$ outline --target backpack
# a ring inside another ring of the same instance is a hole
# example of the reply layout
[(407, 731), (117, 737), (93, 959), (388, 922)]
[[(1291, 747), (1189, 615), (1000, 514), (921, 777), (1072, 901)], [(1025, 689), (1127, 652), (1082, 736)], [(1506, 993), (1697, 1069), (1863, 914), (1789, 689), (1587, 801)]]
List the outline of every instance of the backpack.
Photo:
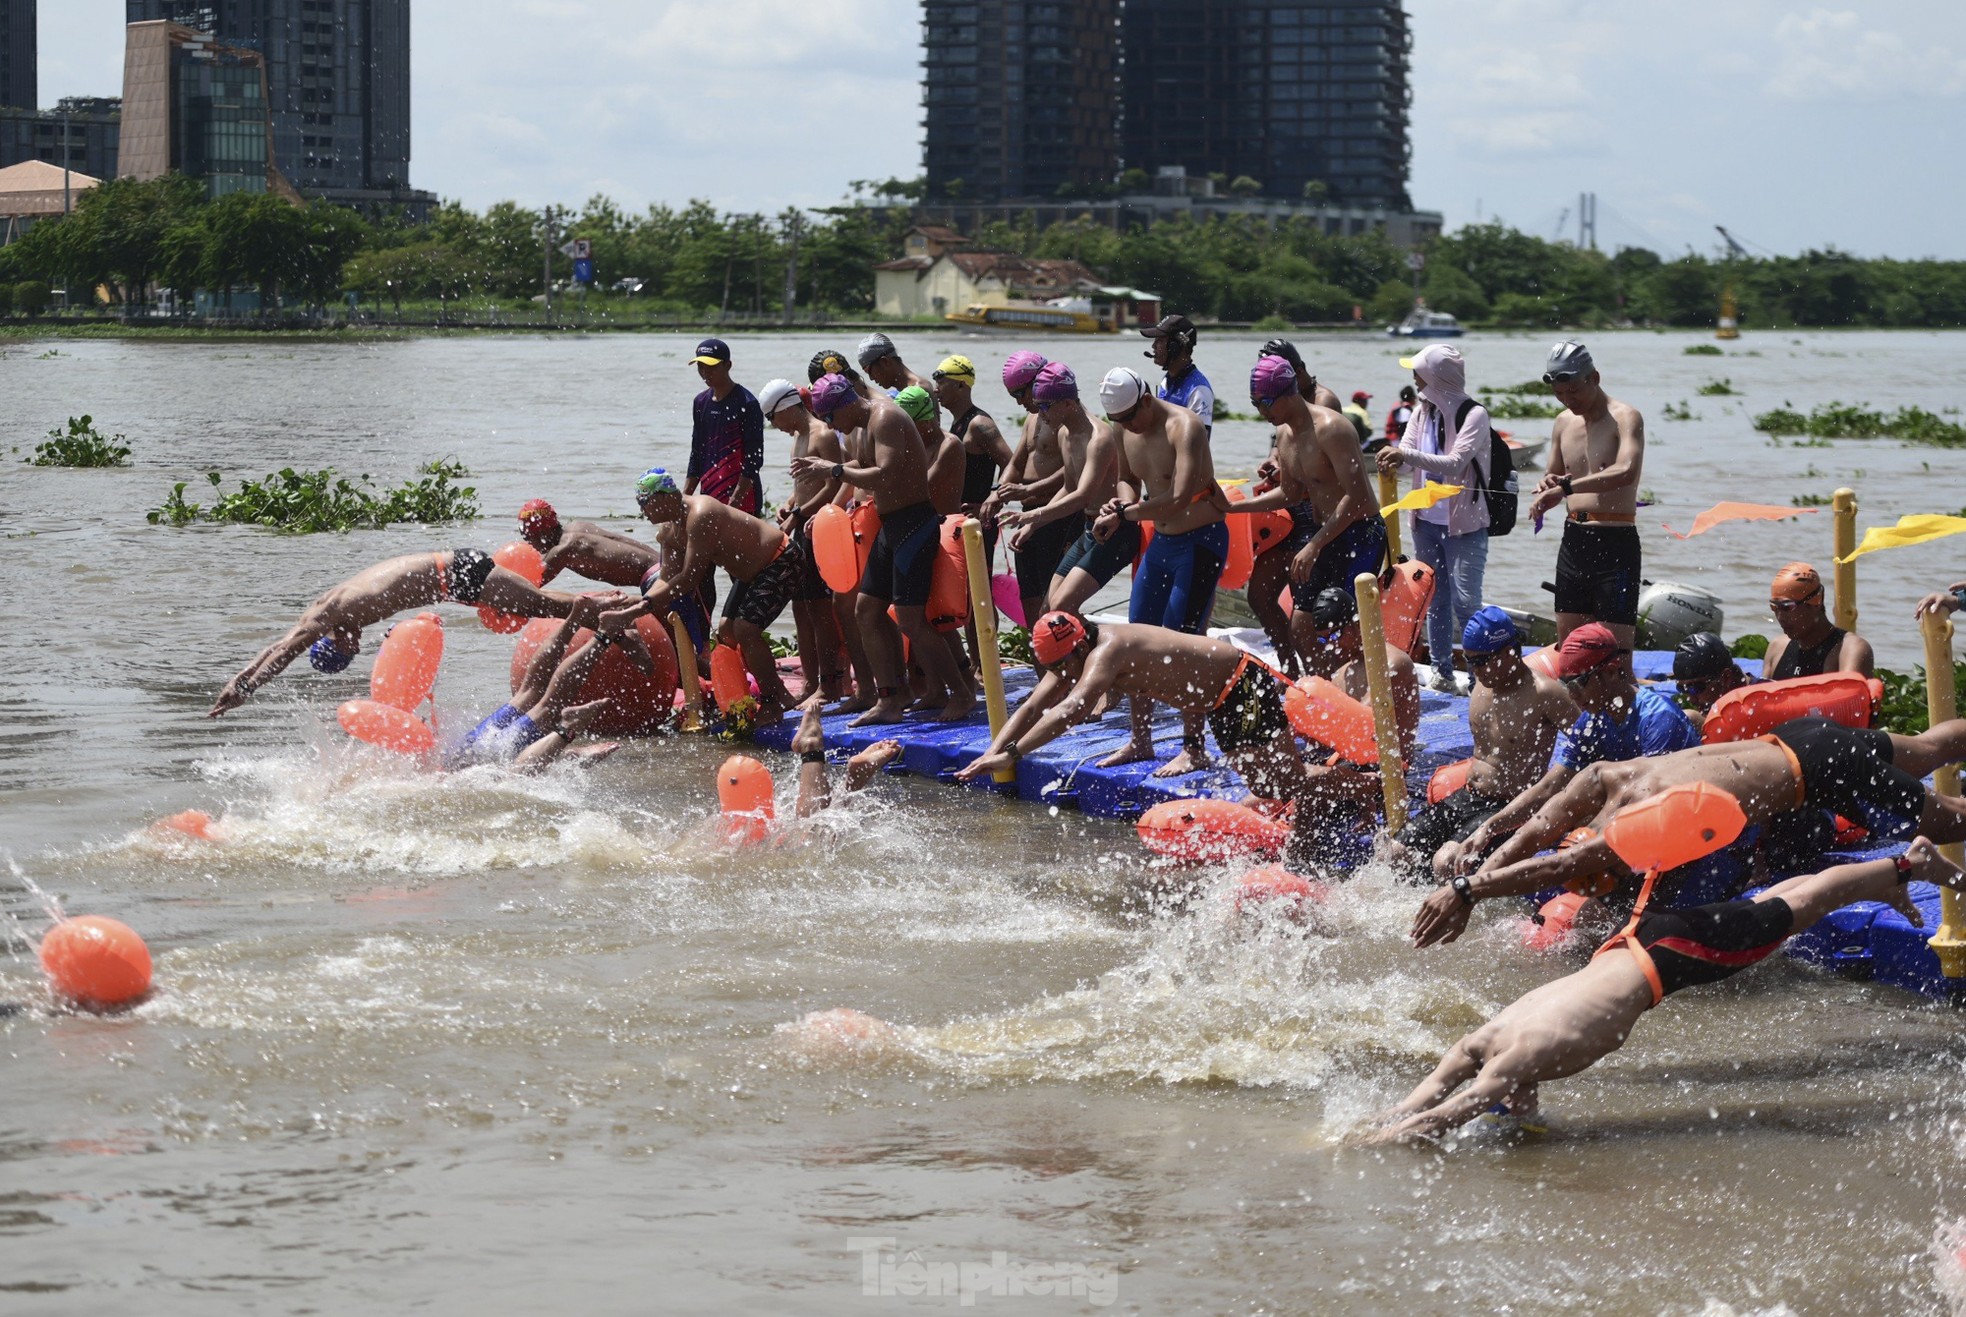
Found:
[[(1491, 538), (1508, 535), (1515, 526), (1518, 514), (1519, 486), (1514, 467), (1512, 451), (1496, 433), (1491, 421), (1489, 427), (1489, 451), (1486, 477), (1482, 473), (1481, 464), (1477, 461), (1473, 467), (1477, 478), (1474, 487), (1485, 503), (1488, 514), (1487, 534)], [(1459, 431), (1476, 400), (1469, 398), (1460, 403), (1455, 419), (1455, 433)]]

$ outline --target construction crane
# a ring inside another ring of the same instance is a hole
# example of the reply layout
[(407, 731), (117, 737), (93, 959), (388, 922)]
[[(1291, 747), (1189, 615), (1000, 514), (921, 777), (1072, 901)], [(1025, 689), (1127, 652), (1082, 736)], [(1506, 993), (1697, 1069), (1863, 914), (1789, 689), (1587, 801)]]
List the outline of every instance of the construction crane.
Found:
[(1739, 339), (1738, 313), (1732, 262), (1750, 260), (1749, 254), (1724, 226), (1716, 224), (1715, 228), (1727, 245), (1728, 265), (1722, 295), (1716, 334), (1717, 339), (1730, 340)]

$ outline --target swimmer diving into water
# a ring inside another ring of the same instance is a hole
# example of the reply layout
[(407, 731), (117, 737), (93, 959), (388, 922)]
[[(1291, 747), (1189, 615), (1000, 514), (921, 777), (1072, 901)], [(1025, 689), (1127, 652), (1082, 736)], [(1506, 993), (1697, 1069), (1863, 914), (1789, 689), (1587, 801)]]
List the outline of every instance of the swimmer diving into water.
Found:
[[(825, 702), (824, 694), (816, 693), (802, 704), (803, 718), (789, 748), (800, 757), (799, 791), (796, 809), (798, 817), (806, 818), (829, 807), (833, 802), (825, 752), (825, 742), (821, 715)], [(861, 790), (902, 753), (901, 742), (891, 738), (876, 742), (855, 754), (847, 761), (844, 792), (849, 794)]]
[(602, 608), (615, 606), (618, 596), (578, 596), (539, 590), (519, 575), (495, 565), (490, 555), (473, 547), (407, 555), (377, 563), (320, 595), (286, 634), (264, 650), (224, 686), (207, 717), (217, 717), (243, 704), (259, 689), (305, 652), (318, 670), (329, 673), (343, 671), (360, 651), (361, 631), (399, 612), (442, 602), (480, 604), (517, 616), (575, 618), (593, 627)]
[(1836, 909), (1857, 901), (1887, 902), (1920, 927), (1923, 923), (1904, 886), (1914, 879), (1966, 892), (1966, 878), (1922, 835), (1900, 857), (1846, 865), (1788, 879), (1753, 898), (1682, 909), (1647, 910), (1630, 930), (1606, 942), (1586, 968), (1529, 992), (1450, 1048), (1434, 1072), (1388, 1113), (1363, 1141), (1385, 1143), (1425, 1139), (1462, 1124), (1500, 1103), (1518, 1117), (1534, 1114), (1540, 1083), (1577, 1074), (1621, 1047), (1642, 1015), (1679, 989), (1722, 980), (1775, 952), (1786, 939), (1805, 930)]
[(529, 661), (524, 677), (511, 700), (472, 729), (451, 759), (453, 769), (476, 763), (503, 762), (520, 771), (536, 771), (564, 755), (589, 763), (597, 762), (620, 748), (614, 741), (570, 750), (577, 737), (612, 704), (609, 699), (573, 704), (599, 657), (616, 638), (604, 636), (569, 650), (582, 627), (571, 618), (560, 625)]

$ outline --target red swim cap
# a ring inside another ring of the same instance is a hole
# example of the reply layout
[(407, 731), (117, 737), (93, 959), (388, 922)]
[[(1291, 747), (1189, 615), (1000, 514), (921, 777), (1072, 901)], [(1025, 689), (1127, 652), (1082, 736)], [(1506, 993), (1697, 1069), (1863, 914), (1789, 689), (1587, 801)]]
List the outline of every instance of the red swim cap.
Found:
[(1087, 634), (1081, 618), (1059, 609), (1048, 613), (1038, 619), (1030, 632), (1034, 654), (1038, 662), (1051, 667), (1066, 658)]
[(522, 534), (529, 539), (536, 534), (549, 534), (560, 526), (557, 513), (550, 503), (542, 499), (533, 499), (521, 506), (518, 516)]

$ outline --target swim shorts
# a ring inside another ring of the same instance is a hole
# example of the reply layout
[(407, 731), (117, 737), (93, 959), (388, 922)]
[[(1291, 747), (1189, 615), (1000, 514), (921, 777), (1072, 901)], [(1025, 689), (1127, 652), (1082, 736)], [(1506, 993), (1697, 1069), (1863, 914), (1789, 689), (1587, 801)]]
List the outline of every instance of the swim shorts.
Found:
[(795, 595), (809, 558), (799, 541), (788, 537), (784, 542), (778, 555), (751, 580), (735, 582), (722, 613), (725, 619), (748, 622), (762, 630), (771, 626)]
[(1287, 680), (1252, 657), (1244, 656), (1216, 705), (1207, 715), (1207, 723), (1223, 755), (1233, 755), (1243, 750), (1271, 747), (1290, 726), (1282, 701)]
[(1641, 546), (1636, 525), (1585, 523), (1570, 519), (1565, 525), (1557, 562), (1555, 586), (1555, 609), (1560, 613), (1583, 615), (1608, 624), (1632, 625), (1636, 622), (1640, 586)]
[(1820, 717), (1794, 719), (1775, 728), (1771, 736), (1791, 751), (1802, 780), (1803, 803), (1814, 809), (1832, 811), (1862, 824), (1880, 839), (1896, 839), (1911, 835), (1923, 813), (1925, 794), (1922, 782), (1895, 766), (1893, 746), (1889, 734), (1881, 730), (1850, 728)]
[(1074, 570), (1083, 570), (1102, 587), (1124, 568), (1130, 566), (1139, 550), (1142, 534), (1139, 523), (1122, 521), (1120, 526), (1104, 544), (1098, 541), (1089, 527), (1083, 531), (1060, 561), (1054, 572), (1054, 578), (1066, 577)]
[(1300, 578), (1293, 573), (1291, 584), (1294, 611), (1307, 611), (1318, 594), (1326, 588), (1337, 587), (1353, 595), (1356, 575), (1367, 573), (1378, 574), (1385, 562), (1388, 543), (1384, 519), (1374, 513), (1353, 524), (1326, 545), (1320, 553), (1307, 577)]
[[(1486, 797), (1463, 786), (1435, 804), (1428, 805), (1411, 818), (1397, 839), (1412, 853), (1414, 874), (1431, 882), (1433, 856), (1447, 841), (1464, 841), (1479, 826), (1509, 803), (1507, 798)], [(1489, 849), (1497, 847), (1505, 837), (1498, 837)]]
[(1129, 616), (1130, 623), (1158, 625), (1188, 634), (1202, 635), (1212, 612), (1216, 590), (1230, 548), (1227, 524), (1219, 520), (1183, 533), (1155, 533), (1134, 576)]
[(883, 523), (872, 547), (859, 588), (864, 595), (902, 607), (924, 607), (930, 596), (934, 563), (940, 549), (937, 533), (941, 522), (931, 503), (925, 501), (883, 515)]
[(508, 762), (548, 734), (551, 729), (540, 728), (531, 718), (507, 703), (483, 720), (466, 735), (455, 758), (461, 762)]
[[(1794, 930), (1794, 916), (1785, 899), (1772, 897), (1759, 901), (1737, 900), (1677, 909), (1647, 909), (1629, 937), (1635, 940), (1642, 966), (1648, 956), (1655, 971), (1655, 1001), (1684, 988), (1721, 981), (1774, 953)], [(1620, 946), (1627, 935), (1622, 934), (1600, 948), (1598, 955)]]
[(793, 594), (793, 601), (798, 602), (826, 601), (832, 599), (832, 591), (826, 585), (817, 565), (816, 556), (812, 550), (809, 521), (801, 521), (792, 535), (793, 547), (802, 551), (804, 561), (801, 573)]
[(1016, 554), (1016, 569), (1020, 598), (1045, 598), (1062, 559), (1087, 528), (1087, 520), (1083, 513), (1075, 513), (1030, 530)]
[(440, 562), (442, 598), (466, 604), (474, 604), (479, 601), (484, 585), (496, 565), (491, 555), (477, 548), (460, 548), (439, 556)]

